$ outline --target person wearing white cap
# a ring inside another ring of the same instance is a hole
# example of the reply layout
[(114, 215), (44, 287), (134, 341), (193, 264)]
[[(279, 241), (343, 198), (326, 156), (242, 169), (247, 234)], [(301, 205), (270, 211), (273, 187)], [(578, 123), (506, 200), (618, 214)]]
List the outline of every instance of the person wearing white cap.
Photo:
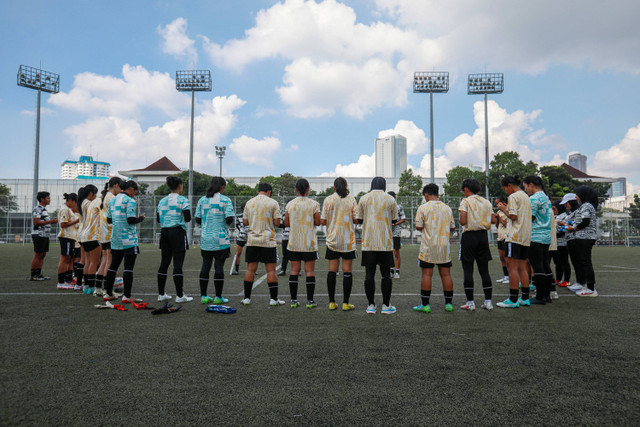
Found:
[(576, 273), (576, 282), (572, 285), (567, 286), (567, 289), (574, 291), (581, 290), (583, 286), (579, 281), (577, 271), (577, 264), (578, 260), (576, 256), (575, 233), (567, 232), (568, 228), (573, 225), (576, 212), (578, 208), (578, 203), (576, 199), (576, 195), (573, 193), (566, 193), (560, 203), (566, 207), (566, 217), (557, 223), (565, 229), (565, 235), (569, 257), (574, 270)]

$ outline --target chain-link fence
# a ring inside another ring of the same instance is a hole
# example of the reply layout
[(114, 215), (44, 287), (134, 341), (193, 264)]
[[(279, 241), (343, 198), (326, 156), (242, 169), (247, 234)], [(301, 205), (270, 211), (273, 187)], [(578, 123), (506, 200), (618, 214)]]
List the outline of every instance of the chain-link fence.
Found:
[[(633, 219), (623, 214), (615, 214), (599, 210), (598, 227), (598, 245), (612, 245), (635, 246), (640, 245), (640, 219)], [(31, 243), (32, 212), (16, 212), (7, 208), (18, 205), (15, 197), (0, 196), (0, 243)], [(163, 196), (141, 195), (136, 197), (139, 216), (144, 213), (147, 219), (138, 225), (140, 243), (159, 243), (160, 227), (155, 218), (157, 206)], [(402, 205), (406, 216), (406, 222), (401, 225), (403, 229), (402, 235), (403, 243), (408, 244), (418, 244), (421, 234), (415, 230), (414, 221), (417, 209), (425, 200), (420, 197), (398, 197), (397, 202)], [(461, 231), (461, 227), (458, 220), (458, 208), (462, 198), (456, 197), (443, 197), (442, 201), (451, 207), (458, 228), (452, 235), (452, 243), (458, 243)], [(253, 196), (230, 196), (236, 211)], [(282, 209), (294, 197), (274, 197)], [(325, 237), (325, 226), (317, 227), (318, 240), (322, 243)], [(51, 224), (51, 237), (53, 241), (59, 232), (59, 224)], [(199, 227), (194, 223), (194, 243), (198, 244), (200, 233)], [(200, 196), (194, 196), (192, 202), (192, 211), (194, 211)], [(361, 226), (356, 226), (356, 236), (359, 241)], [(311, 197), (322, 204), (325, 197)], [(57, 217), (57, 211), (50, 210), (50, 216)], [(235, 230), (231, 230), (232, 241), (235, 241)]]

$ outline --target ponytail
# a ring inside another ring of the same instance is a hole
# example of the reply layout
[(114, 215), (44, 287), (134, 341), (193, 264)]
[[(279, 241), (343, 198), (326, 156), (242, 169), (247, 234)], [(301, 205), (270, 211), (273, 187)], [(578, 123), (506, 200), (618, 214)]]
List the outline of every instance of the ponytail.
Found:
[(334, 180), (334, 187), (336, 192), (341, 198), (345, 198), (349, 193), (348, 186), (346, 179), (341, 177), (339, 177)]
[(206, 192), (206, 196), (210, 198), (212, 197), (217, 193), (219, 193), (222, 188), (226, 186), (226, 181), (224, 178), (220, 177), (214, 176), (211, 180), (210, 184)]
[(504, 176), (501, 181), (501, 185), (502, 187), (506, 187), (509, 185), (513, 185), (519, 187), (521, 184), (521, 178), (519, 174), (516, 174), (512, 176)]

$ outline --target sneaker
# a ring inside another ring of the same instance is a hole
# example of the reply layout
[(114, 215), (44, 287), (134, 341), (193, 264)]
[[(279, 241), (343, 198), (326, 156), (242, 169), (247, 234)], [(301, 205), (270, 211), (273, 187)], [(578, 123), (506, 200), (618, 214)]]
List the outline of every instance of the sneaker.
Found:
[(329, 305), (329, 310), (334, 311), (332, 310), (337, 310), (338, 306), (335, 302), (331, 302)]
[(37, 278), (38, 281), (48, 280), (52, 279), (48, 276), (43, 276), (41, 273)]
[(282, 300), (278, 299), (270, 299), (270, 301), (269, 305), (273, 307), (276, 306), (280, 306), (285, 304), (286, 303)]
[(184, 293), (182, 297), (176, 297), (176, 303), (182, 303), (189, 302), (193, 301), (193, 297), (190, 297), (185, 294)]
[(530, 284), (530, 292), (536, 292), (537, 289), (535, 285), (534, 284)]
[(109, 295), (107, 294), (103, 296), (103, 301), (111, 301), (116, 299), (116, 296), (112, 295)]
[(557, 291), (552, 291), (550, 294), (551, 299), (559, 299), (559, 295)]
[(82, 289), (82, 286), (80, 285), (76, 285), (78, 284), (74, 285), (74, 290), (79, 291), (83, 290)]
[(598, 296), (598, 292), (594, 289), (595, 290), (591, 290), (587, 288), (577, 292), (576, 293), (577, 296), (586, 297), (596, 297)]
[(426, 306), (421, 304), (413, 307), (413, 310), (419, 312), (430, 313), (431, 311), (430, 307), (431, 306), (427, 305)]
[(569, 286), (569, 283), (566, 281), (562, 281), (557, 284), (557, 286), (561, 287), (565, 287)]
[(142, 302), (142, 300), (140, 299), (135, 299), (137, 298), (123, 296), (122, 299), (122, 303)]
[(352, 304), (348, 303), (343, 303), (342, 308), (343, 311), (348, 311), (356, 309), (354, 308), (356, 307)]
[(567, 290), (568, 289), (575, 292), (580, 291), (583, 289), (583, 285), (576, 282), (572, 285), (567, 286)]
[(70, 281), (65, 283), (73, 284), (71, 285), (75, 285), (77, 284), (77, 280), (78, 279), (74, 278)]
[(225, 304), (229, 302), (229, 299), (226, 298), (222, 296), (220, 297), (216, 296), (213, 302), (214, 304), (219, 305)]
[(371, 304), (367, 307), (366, 312), (368, 314), (376, 314), (377, 312), (377, 307), (373, 304)]
[(449, 304), (445, 304), (445, 311), (448, 312), (453, 312), (453, 306), (450, 302)]
[(308, 309), (311, 309), (317, 307), (317, 303), (316, 303), (312, 300), (311, 300), (306, 304), (306, 308)]
[(296, 308), (300, 306), (299, 302), (297, 301), (299, 300), (294, 300), (293, 298), (290, 302), (290, 307), (292, 308)]
[(30, 280), (33, 281), (41, 281), (45, 280), (44, 277), (40, 276), (31, 276)]
[(231, 274), (232, 276), (237, 275), (239, 275), (239, 272), (234, 270), (231, 272)]
[(461, 309), (469, 311), (474, 311), (475, 309), (475, 303), (473, 302), (468, 302), (468, 303), (460, 307)]
[(496, 280), (497, 283), (508, 283), (509, 281), (509, 276), (504, 276), (501, 278)]
[(393, 275), (393, 279), (398, 279), (400, 278), (400, 274), (397, 272)]
[(491, 301), (485, 301), (481, 307), (481, 308), (489, 311), (493, 310), (493, 306)]
[(160, 295), (158, 295), (158, 301), (167, 301), (172, 299), (172, 296), (169, 295), (165, 293), (166, 294)]
[(520, 306), (519, 301), (513, 302), (508, 298), (505, 301), (497, 303), (498, 308), (499, 307), (506, 308), (517, 308)]
[(86, 287), (82, 290), (83, 294), (89, 295), (92, 295), (94, 292), (94, 288), (90, 287)]
[(62, 290), (72, 290), (74, 289), (74, 285), (65, 283), (58, 283), (56, 287), (57, 289)]
[(249, 298), (245, 298), (241, 300), (241, 304), (244, 305), (250, 305), (251, 303), (251, 299)]
[(96, 288), (94, 292), (94, 296), (101, 296), (105, 295), (105, 290), (102, 288)]
[(381, 312), (383, 315), (395, 314), (397, 310), (396, 309), (393, 305), (389, 305), (389, 306), (383, 304)]
[(547, 302), (543, 299), (539, 298), (536, 296), (532, 298), (530, 298), (526, 301), (528, 301), (530, 305), (545, 305), (546, 303)]
[(214, 302), (214, 300), (212, 297), (208, 296), (201, 296), (201, 304), (209, 304)]
[(518, 303), (520, 307), (526, 306), (530, 306), (530, 302), (531, 298), (530, 298), (526, 300), (521, 299), (523, 298), (519, 298)]

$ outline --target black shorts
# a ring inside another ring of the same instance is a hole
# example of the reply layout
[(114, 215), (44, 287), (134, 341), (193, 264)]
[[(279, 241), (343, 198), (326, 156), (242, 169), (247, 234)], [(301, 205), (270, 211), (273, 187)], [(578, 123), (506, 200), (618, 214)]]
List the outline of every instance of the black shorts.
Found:
[(127, 256), (140, 254), (140, 250), (138, 246), (135, 246), (130, 248), (124, 249), (112, 249), (111, 248), (112, 254), (122, 254), (123, 256)]
[(459, 251), (459, 260), (466, 262), (473, 262), (476, 260), (488, 261), (492, 260), (491, 252), (488, 240), (488, 235), (486, 230), (479, 230), (475, 231), (467, 231), (462, 233)]
[(163, 228), (161, 229), (161, 233), (159, 245), (160, 249), (164, 251), (170, 251), (171, 253), (175, 253), (184, 252), (189, 249), (188, 241), (186, 232), (183, 228), (178, 226), (179, 227)]
[(401, 237), (393, 237), (393, 248), (394, 250), (398, 250), (401, 249)]
[(504, 240), (498, 240), (497, 243), (497, 249), (504, 252), (506, 248), (506, 245)]
[(319, 259), (319, 257), (318, 252), (297, 252), (288, 250), (288, 259), (291, 261), (314, 261), (318, 259)]
[(529, 252), (529, 247), (521, 245), (516, 243), (510, 242), (505, 242), (505, 257), (520, 260), (528, 260)]
[(67, 238), (61, 237), (60, 236), (59, 241), (61, 249), (61, 255), (64, 256), (73, 256), (75, 251), (75, 240)]
[(431, 263), (420, 260), (418, 260), (418, 263), (419, 267), (426, 269), (432, 269), (436, 266), (440, 267), (451, 268), (452, 266), (452, 262), (450, 261), (446, 263), (442, 263), (438, 264)]
[(344, 252), (340, 252), (334, 251), (330, 249), (327, 246), (325, 255), (325, 259), (330, 260), (342, 259), (347, 260), (352, 260), (357, 258), (357, 251)]
[(245, 246), (247, 242), (248, 241), (239, 240), (237, 241), (236, 242), (237, 246), (244, 247), (245, 247)]
[(47, 237), (43, 237), (35, 235), (32, 235), (32, 239), (34, 247), (34, 252), (37, 253), (45, 253), (49, 251), (49, 238)]
[(378, 266), (385, 267), (391, 267), (395, 265), (393, 251), (363, 251), (361, 265), (365, 267), (374, 267)]
[(99, 247), (100, 247), (100, 242), (96, 240), (92, 241), (84, 242), (81, 242), (82, 249), (83, 247), (85, 251), (86, 252), (92, 251), (95, 249)]
[(277, 248), (262, 247), (256, 246), (247, 246), (245, 253), (245, 259), (247, 263), (252, 263), (259, 262), (267, 264), (278, 263), (278, 255)]
[(101, 245), (103, 251), (112, 249), (111, 248), (111, 243), (110, 241), (108, 242), (102, 242)]
[(81, 249), (80, 247), (76, 247), (74, 248), (73, 257), (75, 259), (80, 259), (81, 257)]
[(230, 257), (230, 248), (225, 248), (227, 249), (223, 249), (214, 251), (201, 250), (201, 255), (202, 253), (203, 258), (207, 255), (209, 255), (213, 257), (216, 261), (223, 261)]

